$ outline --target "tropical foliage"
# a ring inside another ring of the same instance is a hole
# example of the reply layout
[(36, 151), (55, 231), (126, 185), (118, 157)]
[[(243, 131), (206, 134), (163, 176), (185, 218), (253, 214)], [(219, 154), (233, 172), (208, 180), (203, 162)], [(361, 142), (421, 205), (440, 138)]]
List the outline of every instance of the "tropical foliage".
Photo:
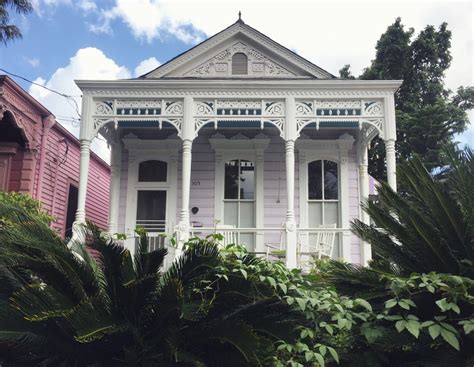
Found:
[(360, 297), (368, 300), (377, 314), (376, 319), (363, 326), (372, 358), (380, 365), (418, 363), (422, 365), (441, 366), (451, 363), (458, 365), (468, 365), (473, 362), (471, 350), (474, 346), (472, 334), (474, 323), (474, 282), (473, 278), (474, 260), (474, 192), (472, 185), (474, 178), (474, 162), (472, 150), (460, 151), (444, 150), (446, 165), (436, 177), (430, 174), (418, 158), (398, 167), (398, 177), (405, 190), (397, 194), (383, 183), (379, 191), (379, 203), (366, 203), (366, 209), (374, 222), (371, 226), (358, 221), (353, 224), (354, 231), (364, 240), (372, 245), (374, 260), (367, 269), (335, 262), (321, 264), (317, 273), (326, 284), (335, 285), (339, 292), (351, 297)]
[(166, 250), (149, 252), (146, 232), (137, 230), (137, 249), (134, 255), (90, 225), (84, 228), (84, 242), (69, 248), (35, 212), (5, 200), (0, 202), (0, 364), (7, 366), (108, 366), (290, 366), (295, 367), (335, 365), (366, 366), (423, 366), (468, 365), (474, 363), (471, 351), (474, 347), (474, 285), (472, 270), (474, 193), (471, 187), (474, 177), (472, 151), (445, 151), (446, 166), (435, 176), (431, 175), (417, 158), (399, 168), (399, 177), (406, 190), (397, 194), (386, 185), (380, 187), (380, 204), (367, 203), (366, 210), (372, 215), (373, 225), (354, 222), (354, 231), (371, 244), (374, 251), (374, 260), (367, 269), (333, 261), (321, 261), (310, 275), (287, 269), (284, 265), (257, 258), (238, 245), (218, 246), (222, 236), (214, 235), (206, 239), (195, 238), (186, 243), (179, 258), (166, 270), (162, 266)]
[(0, 42), (6, 44), (10, 41), (17, 39), (22, 37), (20, 29), (15, 25), (10, 23), (10, 17), (9, 10), (12, 10), (19, 14), (25, 14), (30, 13), (33, 9), (32, 2), (28, 0), (0, 0)]

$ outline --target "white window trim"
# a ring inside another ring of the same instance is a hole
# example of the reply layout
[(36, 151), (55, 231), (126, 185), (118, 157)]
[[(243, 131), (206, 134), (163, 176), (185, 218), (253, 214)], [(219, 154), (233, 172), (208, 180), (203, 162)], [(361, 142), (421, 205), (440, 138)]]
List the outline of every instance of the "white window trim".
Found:
[[(334, 161), (338, 166), (338, 178), (339, 222), (337, 227), (342, 228), (349, 228), (350, 224), (349, 219), (349, 204), (348, 165), (348, 153), (354, 142), (354, 138), (348, 134), (343, 134), (339, 139), (333, 140), (324, 140), (302, 139), (297, 140), (296, 145), (299, 156), (299, 208), (300, 228), (308, 228), (308, 164), (313, 161), (322, 160), (327, 160)], [(341, 257), (346, 261), (351, 262), (350, 233), (345, 232), (342, 236), (342, 249)], [(300, 240), (304, 241), (304, 237)]]
[[(134, 230), (136, 226), (137, 194), (138, 190), (162, 190), (167, 192), (166, 197), (166, 227), (168, 231), (173, 228), (176, 220), (177, 198), (178, 153), (180, 145), (180, 140), (171, 138), (163, 140), (142, 140), (133, 136), (123, 140), (125, 149), (128, 149), (128, 163), (127, 194), (125, 228), (125, 233), (130, 236), (134, 236)], [(138, 176), (139, 164), (148, 160), (159, 160), (167, 163), (167, 182), (138, 182)], [(133, 254), (134, 248), (134, 240), (126, 240), (126, 246)]]
[[(264, 152), (271, 140), (266, 138), (246, 139), (226, 139), (222, 136), (208, 139), (212, 148), (215, 152), (215, 192), (214, 215), (215, 220), (222, 222), (224, 217), (224, 200), (225, 182), (224, 178), (225, 174), (225, 163), (236, 159), (252, 161), (255, 167), (255, 224), (256, 228), (262, 228), (264, 225)], [(255, 251), (261, 252), (265, 251), (263, 240), (265, 234), (257, 232), (255, 243)]]

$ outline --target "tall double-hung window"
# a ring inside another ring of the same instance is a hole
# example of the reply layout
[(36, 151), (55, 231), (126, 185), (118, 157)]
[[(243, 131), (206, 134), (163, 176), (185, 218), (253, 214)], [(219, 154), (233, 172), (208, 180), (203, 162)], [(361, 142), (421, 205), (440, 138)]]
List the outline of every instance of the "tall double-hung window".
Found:
[[(253, 161), (236, 159), (225, 163), (224, 192), (224, 224), (234, 226), (237, 228), (255, 228), (255, 167)], [(244, 244), (251, 248), (254, 246), (254, 233), (239, 233), (238, 238), (240, 243)]]
[(308, 224), (312, 227), (339, 225), (339, 191), (338, 166), (335, 162), (328, 160), (317, 160), (308, 163)]

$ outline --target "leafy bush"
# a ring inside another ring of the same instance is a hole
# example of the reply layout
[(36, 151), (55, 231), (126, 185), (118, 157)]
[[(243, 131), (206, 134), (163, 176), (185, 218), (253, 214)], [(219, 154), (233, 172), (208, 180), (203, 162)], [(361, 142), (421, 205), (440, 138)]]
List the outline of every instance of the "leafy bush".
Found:
[(10, 206), (14, 208), (22, 208), (32, 216), (38, 220), (48, 225), (49, 225), (54, 221), (54, 217), (49, 215), (47, 212), (41, 209), (41, 204), (38, 200), (34, 199), (29, 195), (16, 192), (0, 192), (0, 203), (6, 206)]

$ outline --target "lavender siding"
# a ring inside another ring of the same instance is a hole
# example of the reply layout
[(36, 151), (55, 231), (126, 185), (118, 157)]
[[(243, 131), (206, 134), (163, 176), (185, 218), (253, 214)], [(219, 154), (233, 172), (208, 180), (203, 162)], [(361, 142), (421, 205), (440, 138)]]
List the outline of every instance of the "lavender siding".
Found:
[[(214, 209), (215, 159), (215, 154), (209, 143), (209, 138), (214, 132), (200, 132), (199, 137), (194, 141), (192, 151), (192, 165), (190, 199), (190, 208), (199, 207), (199, 212), (195, 214), (190, 213), (190, 220), (205, 227), (212, 227), (215, 219)], [(280, 228), (285, 221), (287, 203), (286, 194), (285, 149), (284, 142), (277, 133), (264, 131), (269, 136), (270, 142), (264, 154), (264, 227)], [(357, 159), (356, 151), (354, 147), (349, 153), (348, 161), (349, 211), (350, 220), (359, 217), (359, 197)], [(119, 230), (123, 230), (125, 226), (125, 217), (127, 193), (128, 153), (124, 152), (122, 157)], [(178, 223), (181, 206), (181, 152), (178, 159), (177, 200), (176, 217), (169, 221), (173, 225)], [(295, 167), (295, 214), (298, 223), (300, 216), (299, 205), (299, 180), (298, 157), (297, 153)], [(361, 258), (359, 241), (356, 236), (351, 236), (351, 261), (358, 264)], [(265, 235), (265, 243), (279, 244), (281, 234), (274, 232)]]

